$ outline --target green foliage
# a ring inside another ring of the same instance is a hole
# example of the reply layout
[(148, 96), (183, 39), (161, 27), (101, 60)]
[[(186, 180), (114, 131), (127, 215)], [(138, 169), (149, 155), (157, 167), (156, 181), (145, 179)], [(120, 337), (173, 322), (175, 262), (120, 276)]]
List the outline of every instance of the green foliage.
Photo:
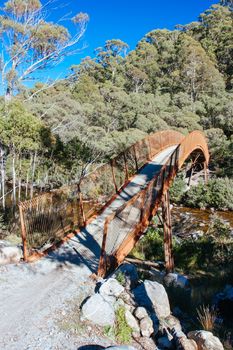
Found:
[(104, 330), (102, 331), (104, 331), (104, 335), (109, 338), (113, 340), (115, 340), (115, 330), (114, 326), (106, 325), (108, 326), (104, 326)]
[[(190, 271), (201, 270), (219, 265), (229, 264), (233, 262), (233, 239), (231, 234), (230, 225), (216, 215), (212, 215), (208, 230), (204, 236), (194, 240), (190, 238), (183, 239), (178, 242), (173, 238), (173, 251), (176, 268), (181, 270), (186, 273)], [(132, 253), (135, 257), (140, 256), (141, 259), (154, 260), (164, 260), (163, 242), (163, 232), (158, 229), (151, 227), (146, 234), (137, 244)]]
[[(8, 0), (0, 9), (0, 34), (2, 49), (2, 53), (0, 74), (5, 96), (9, 99), (13, 97), (15, 92), (19, 91), (22, 87), (22, 82), (26, 79), (35, 79), (35, 72), (48, 68), (59, 62), (66, 56), (71, 54), (83, 33), (87, 22), (89, 18), (87, 14), (82, 13), (75, 16), (72, 21), (76, 28), (76, 33), (72, 36), (65, 27), (52, 22), (47, 22), (48, 12), (48, 4), (43, 6), (40, 0)], [(43, 10), (46, 6), (46, 11)]]
[(228, 209), (233, 210), (233, 180), (226, 178), (216, 178), (214, 179), (210, 179), (207, 184), (200, 183), (196, 186), (192, 186), (189, 191), (187, 191), (183, 199), (185, 205), (192, 207), (197, 207), (201, 208), (212, 207), (218, 209)]
[(125, 318), (125, 308), (122, 306), (120, 306), (116, 311), (116, 325), (115, 332), (117, 340), (121, 343), (129, 344), (131, 342), (132, 336), (132, 330), (128, 325)]
[(42, 122), (38, 118), (34, 117), (31, 113), (27, 112), (24, 106), (20, 102), (16, 101), (8, 105), (7, 109), (0, 111), (0, 128), (1, 138), (2, 142), (10, 148), (13, 148), (20, 152), (24, 150), (35, 150), (40, 148), (41, 142), (41, 134), (43, 126)]
[(223, 239), (230, 240), (231, 238), (231, 232), (230, 225), (227, 223), (216, 214), (213, 214), (211, 218), (210, 225), (208, 229), (207, 234), (212, 236), (220, 241), (221, 240), (225, 240)]
[(169, 190), (170, 194), (170, 198), (173, 203), (180, 203), (184, 195), (186, 188), (186, 184), (182, 175), (181, 173), (181, 175), (176, 177), (172, 185)]
[(119, 271), (116, 275), (116, 280), (123, 286), (125, 286), (126, 282), (126, 278), (123, 272), (121, 271)]
[(163, 260), (164, 258), (163, 243), (163, 234), (162, 230), (157, 229), (149, 228), (147, 232), (143, 237), (138, 243), (136, 247), (132, 252), (132, 253), (135, 257), (147, 260)]

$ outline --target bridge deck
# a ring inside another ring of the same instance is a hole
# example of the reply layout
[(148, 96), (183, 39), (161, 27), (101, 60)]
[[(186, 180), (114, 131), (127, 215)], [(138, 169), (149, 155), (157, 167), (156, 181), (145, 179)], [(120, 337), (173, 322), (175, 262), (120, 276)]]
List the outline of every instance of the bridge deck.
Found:
[(97, 270), (100, 255), (105, 219), (118, 208), (126, 202), (146, 186), (146, 185), (161, 168), (165, 163), (176, 147), (175, 145), (166, 149), (152, 159), (132, 180), (121, 192), (111, 204), (95, 219), (83, 229), (82, 229), (80, 233), (61, 246), (58, 250), (48, 255), (48, 258), (57, 259), (60, 261), (65, 261), (87, 267), (92, 272)]

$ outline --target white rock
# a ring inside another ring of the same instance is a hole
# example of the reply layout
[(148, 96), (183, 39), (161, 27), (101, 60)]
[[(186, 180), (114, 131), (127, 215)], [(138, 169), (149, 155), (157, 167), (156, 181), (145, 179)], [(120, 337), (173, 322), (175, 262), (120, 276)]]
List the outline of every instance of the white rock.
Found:
[(120, 307), (122, 306), (125, 307), (125, 302), (120, 298), (118, 299), (117, 299), (114, 305), (114, 309), (116, 310)]
[(153, 323), (150, 317), (148, 316), (145, 317), (140, 320), (140, 327), (141, 333), (143, 337), (150, 337), (154, 331), (153, 324)]
[(0, 265), (10, 264), (13, 263), (17, 263), (21, 260), (22, 256), (22, 249), (16, 246), (7, 246), (1, 245), (0, 248)]
[(168, 316), (168, 317), (162, 320), (161, 319), (161, 323), (160, 326), (161, 330), (169, 328), (170, 329), (175, 329), (177, 331), (181, 331), (182, 329), (180, 322), (175, 316), (171, 315)]
[(143, 284), (133, 290), (134, 295), (135, 299), (140, 306), (144, 306), (145, 307), (149, 310), (154, 311), (158, 319), (168, 317), (170, 314), (170, 306), (167, 294), (165, 289), (163, 285), (158, 283), (159, 282), (153, 281), (145, 280)]
[(109, 278), (107, 281), (102, 284), (99, 290), (99, 292), (102, 296), (105, 295), (117, 297), (119, 297), (122, 292), (124, 291), (124, 287), (115, 279), (113, 278)]
[(138, 323), (136, 319), (132, 314), (130, 311), (126, 310), (125, 313), (125, 318), (126, 322), (131, 329), (137, 333), (140, 333), (140, 329)]
[(145, 317), (149, 315), (148, 314), (147, 310), (143, 307), (137, 307), (134, 313), (136, 317), (140, 320)]
[(224, 350), (224, 348), (222, 344), (219, 339), (210, 332), (208, 331), (201, 330), (199, 331), (193, 331), (188, 333), (188, 337), (189, 339), (193, 339), (197, 344), (198, 348), (198, 350)]
[(115, 314), (113, 306), (104, 300), (104, 299), (100, 294), (96, 294), (92, 296), (91, 296), (85, 303), (82, 308), (82, 314), (83, 318), (88, 320), (95, 324), (102, 326), (109, 325), (113, 325), (115, 320)]
[(101, 296), (102, 296), (104, 300), (113, 305), (116, 303), (116, 297), (109, 295), (102, 294)]
[(164, 282), (166, 286), (170, 286), (184, 288), (188, 288), (190, 287), (190, 283), (187, 277), (186, 276), (175, 273), (168, 273), (164, 278)]
[(174, 327), (171, 332), (171, 333), (173, 337), (173, 341), (175, 342), (176, 346), (177, 349), (188, 350), (198, 350), (198, 347), (196, 343), (193, 339), (187, 339), (186, 335), (180, 330), (177, 331)]

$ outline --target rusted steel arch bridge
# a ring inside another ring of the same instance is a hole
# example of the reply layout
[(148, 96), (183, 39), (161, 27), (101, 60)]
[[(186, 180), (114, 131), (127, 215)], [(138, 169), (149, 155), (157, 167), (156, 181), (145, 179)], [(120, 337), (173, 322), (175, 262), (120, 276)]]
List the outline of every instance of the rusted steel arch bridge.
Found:
[[(44, 255), (53, 248), (57, 247), (61, 242), (68, 242), (85, 264), (85, 258), (94, 270), (98, 270), (98, 275), (103, 276), (118, 266), (130, 252), (149, 225), (151, 220), (161, 206), (162, 209), (162, 218), (164, 230), (164, 246), (166, 271), (173, 270), (171, 219), (169, 196), (169, 189), (175, 176), (189, 157), (190, 161), (190, 175), (192, 175), (192, 170), (196, 165), (204, 169), (206, 174), (209, 158), (208, 147), (204, 135), (199, 131), (194, 131), (185, 136), (178, 132), (169, 130), (165, 130), (150, 135), (137, 143), (84, 178), (80, 185), (72, 184), (39, 196), (19, 204), (21, 227), (25, 261), (29, 261)], [(66, 243), (60, 249), (66, 248)]]

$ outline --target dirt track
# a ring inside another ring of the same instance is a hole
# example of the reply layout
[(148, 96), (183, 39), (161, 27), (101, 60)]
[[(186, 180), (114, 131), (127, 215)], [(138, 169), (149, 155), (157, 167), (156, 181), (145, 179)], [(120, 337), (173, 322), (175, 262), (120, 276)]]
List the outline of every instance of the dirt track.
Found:
[(5, 267), (0, 267), (0, 350), (58, 350), (65, 349), (70, 350), (77, 349), (85, 343), (105, 345), (111, 345), (111, 342), (107, 342), (92, 334), (90, 339), (84, 339), (78, 335), (74, 337), (70, 336), (58, 326), (67, 313), (74, 299), (80, 298), (80, 303), (93, 290), (94, 284), (89, 277), (96, 270), (99, 257), (104, 223), (107, 216), (138, 192), (159, 170), (174, 149), (173, 146), (161, 153), (141, 171), (116, 199), (102, 214), (75, 237), (62, 246), (55, 252), (33, 264), (27, 264), (9, 265)]

